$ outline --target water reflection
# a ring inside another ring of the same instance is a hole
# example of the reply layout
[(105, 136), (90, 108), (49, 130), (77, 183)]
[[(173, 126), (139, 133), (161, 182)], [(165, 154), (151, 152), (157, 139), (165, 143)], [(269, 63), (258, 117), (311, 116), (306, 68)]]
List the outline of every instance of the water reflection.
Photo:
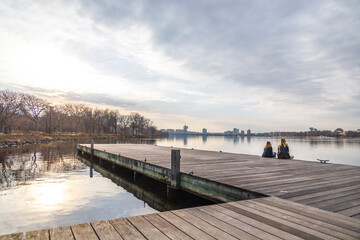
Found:
[[(184, 197), (190, 201), (171, 202), (166, 199), (166, 189), (159, 183), (154, 184), (148, 179), (141, 179), (135, 182), (123, 172), (116, 168), (109, 171), (105, 165), (101, 167), (94, 164), (92, 168), (77, 159), (76, 150), (76, 142), (55, 143), (23, 146), (16, 148), (0, 149), (0, 235), (16, 232), (55, 227), (94, 221), (152, 213), (159, 211), (181, 208), (185, 206), (192, 206), (203, 203), (190, 197)], [(155, 140), (128, 140), (121, 143), (134, 143), (155, 144)], [(104, 141), (104, 143), (119, 143), (112, 141)]]
[[(89, 178), (90, 168), (76, 158), (75, 142), (63, 142), (37, 145), (31, 145), (14, 148), (0, 149), (0, 235), (17, 232), (75, 224), (83, 222), (96, 221), (105, 219), (151, 213), (157, 211), (135, 197), (122, 188), (105, 178), (95, 171), (93, 173), (93, 178)], [(130, 142), (141, 143), (154, 143), (154, 141), (136, 141)]]
[(48, 172), (67, 172), (85, 168), (85, 166), (74, 161), (76, 152), (74, 151), (75, 147), (75, 143), (55, 143), (44, 145), (30, 145), (18, 148), (1, 149), (0, 152), (1, 167), (0, 178), (0, 190), (19, 185), (25, 185), (37, 178), (41, 178)]
[(145, 202), (151, 207), (159, 211), (165, 211), (190, 207), (206, 205), (214, 203), (207, 200), (190, 194), (186, 192), (181, 191), (177, 198), (171, 200), (167, 198), (166, 187), (167, 185), (142, 175), (136, 173), (136, 181), (134, 178), (134, 174), (132, 171), (110, 164), (105, 161), (103, 161), (102, 165), (94, 163), (84, 157), (78, 156), (78, 159), (88, 166), (93, 166), (94, 170), (115, 183), (133, 194), (139, 199), (143, 200)]

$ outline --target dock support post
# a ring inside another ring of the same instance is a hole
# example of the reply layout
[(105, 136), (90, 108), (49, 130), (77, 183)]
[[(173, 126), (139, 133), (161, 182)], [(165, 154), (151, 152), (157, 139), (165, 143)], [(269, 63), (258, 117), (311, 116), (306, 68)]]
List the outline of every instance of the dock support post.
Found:
[(180, 154), (180, 150), (176, 150), (172, 149), (171, 152), (171, 187), (175, 189), (178, 189), (180, 185), (180, 158), (181, 158)]
[(180, 154), (180, 150), (176, 150), (172, 149), (171, 152), (171, 179), (170, 186), (167, 186), (167, 194), (168, 198), (172, 198), (176, 197), (178, 188), (179, 190), (180, 184), (180, 158), (181, 158)]
[(94, 147), (94, 140), (92, 139), (91, 143), (91, 147), (90, 162), (91, 163), (90, 170), (90, 178), (94, 177), (93, 176), (93, 163)]
[(134, 170), (133, 177), (134, 182), (136, 182), (136, 181), (138, 177), (137, 171), (136, 173)]

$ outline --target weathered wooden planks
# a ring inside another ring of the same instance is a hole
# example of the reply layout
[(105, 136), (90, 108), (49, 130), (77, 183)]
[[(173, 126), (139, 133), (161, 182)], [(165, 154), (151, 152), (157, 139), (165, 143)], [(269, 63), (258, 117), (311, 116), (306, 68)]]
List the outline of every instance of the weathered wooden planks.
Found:
[(105, 240), (119, 239), (123, 239), (121, 236), (111, 224), (109, 221), (98, 221), (100, 222), (95, 222), (91, 223), (91, 225), (96, 233), (100, 239)]
[(49, 230), (47, 229), (43, 229), (45, 230), (40, 230), (36, 231), (26, 232), (25, 239), (26, 240), (48, 240), (49, 238)]
[(192, 239), (182, 231), (161, 217), (157, 214), (151, 214), (143, 216), (146, 219), (153, 225), (158, 229), (162, 229), (161, 230), (167, 237), (171, 239), (186, 240)]
[(52, 228), (50, 230), (50, 239), (55, 240), (72, 240), (74, 239), (72, 233), (71, 228), (68, 226), (64, 227), (62, 227)]
[(141, 216), (136, 216), (134, 217), (130, 217), (126, 219), (138, 230), (138, 231), (142, 233), (142, 234), (146, 239), (157, 240), (155, 239), (164, 240), (168, 240), (169, 238), (158, 229), (151, 224), (151, 223)]
[(129, 240), (134, 239), (145, 239), (145, 238), (129, 221), (124, 218), (120, 218), (120, 219), (109, 220), (110, 222), (121, 236), (122, 238), (126, 240), (129, 239)]
[(360, 239), (360, 220), (282, 199), (274, 197), (263, 198), (184, 209), (153, 214), (88, 223), (65, 227), (53, 228), (48, 230), (32, 231), (24, 234), (22, 233), (0, 236), (0, 240), (15, 239), (22, 239), (23, 235), (28, 239), (98, 239), (102, 240), (111, 239), (247, 239), (251, 240), (262, 239), (278, 240), (283, 239), (346, 239), (351, 240)]
[(0, 240), (22, 240), (23, 238), (23, 233), (13, 233), (15, 234), (11, 234), (0, 236)]
[(75, 239), (78, 240), (97, 240), (98, 238), (96, 234), (93, 229), (89, 223), (83, 223), (85, 224), (80, 224), (71, 226), (72, 231)]

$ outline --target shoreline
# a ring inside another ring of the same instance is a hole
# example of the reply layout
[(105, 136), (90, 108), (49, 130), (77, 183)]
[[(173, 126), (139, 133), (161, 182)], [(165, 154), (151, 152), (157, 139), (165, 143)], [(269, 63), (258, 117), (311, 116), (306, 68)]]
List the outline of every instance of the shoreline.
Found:
[(11, 147), (15, 147), (33, 144), (37, 144), (54, 142), (69, 141), (83, 140), (98, 139), (118, 139), (135, 138), (158, 137), (162, 136), (153, 135), (155, 136), (142, 134), (143, 135), (123, 134), (97, 134), (75, 133), (54, 133), (32, 132), (27, 133), (0, 134), (0, 149), (8, 148)]

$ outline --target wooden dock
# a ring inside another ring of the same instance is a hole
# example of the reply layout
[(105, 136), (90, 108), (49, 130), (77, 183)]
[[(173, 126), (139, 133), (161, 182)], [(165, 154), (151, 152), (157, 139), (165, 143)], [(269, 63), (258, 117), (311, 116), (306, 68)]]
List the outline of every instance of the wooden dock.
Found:
[[(274, 196), (355, 218), (360, 218), (360, 167), (337, 164), (322, 163), (297, 160), (284, 160), (268, 158), (263, 158), (259, 156), (187, 149), (180, 149), (181, 154), (180, 185), (182, 189), (225, 202), (267, 196)], [(127, 144), (95, 144), (94, 155), (109, 162), (128, 168), (163, 182), (170, 183), (171, 155), (171, 148), (151, 145)], [(90, 145), (79, 145), (78, 149), (84, 152), (90, 153)]]
[(360, 220), (348, 217), (274, 197), (263, 198), (240, 201), (164, 212), (140, 216), (136, 216), (56, 228), (2, 236), (0, 240), (16, 239), (37, 240), (62, 240), (135, 239), (151, 239), (155, 240), (170, 239), (244, 239), (312, 239), (316, 240), (321, 239), (360, 239)]
[[(188, 149), (180, 149), (181, 161), (178, 182), (179, 188), (197, 194), (226, 203), (169, 211), (153, 214), (102, 221), (0, 236), (0, 240), (11, 239), (51, 239), (73, 239), (77, 240), (108, 239), (248, 239), (360, 239), (360, 167), (295, 160), (268, 159), (257, 156)], [(106, 144), (96, 144), (92, 152), (90, 145), (78, 145), (79, 155), (83, 157), (92, 156), (93, 161), (121, 166), (163, 182), (173, 187), (173, 172), (171, 148), (149, 145), (124, 144), (118, 145)], [(150, 198), (152, 193), (146, 193)], [(125, 186), (130, 184), (124, 181)]]

